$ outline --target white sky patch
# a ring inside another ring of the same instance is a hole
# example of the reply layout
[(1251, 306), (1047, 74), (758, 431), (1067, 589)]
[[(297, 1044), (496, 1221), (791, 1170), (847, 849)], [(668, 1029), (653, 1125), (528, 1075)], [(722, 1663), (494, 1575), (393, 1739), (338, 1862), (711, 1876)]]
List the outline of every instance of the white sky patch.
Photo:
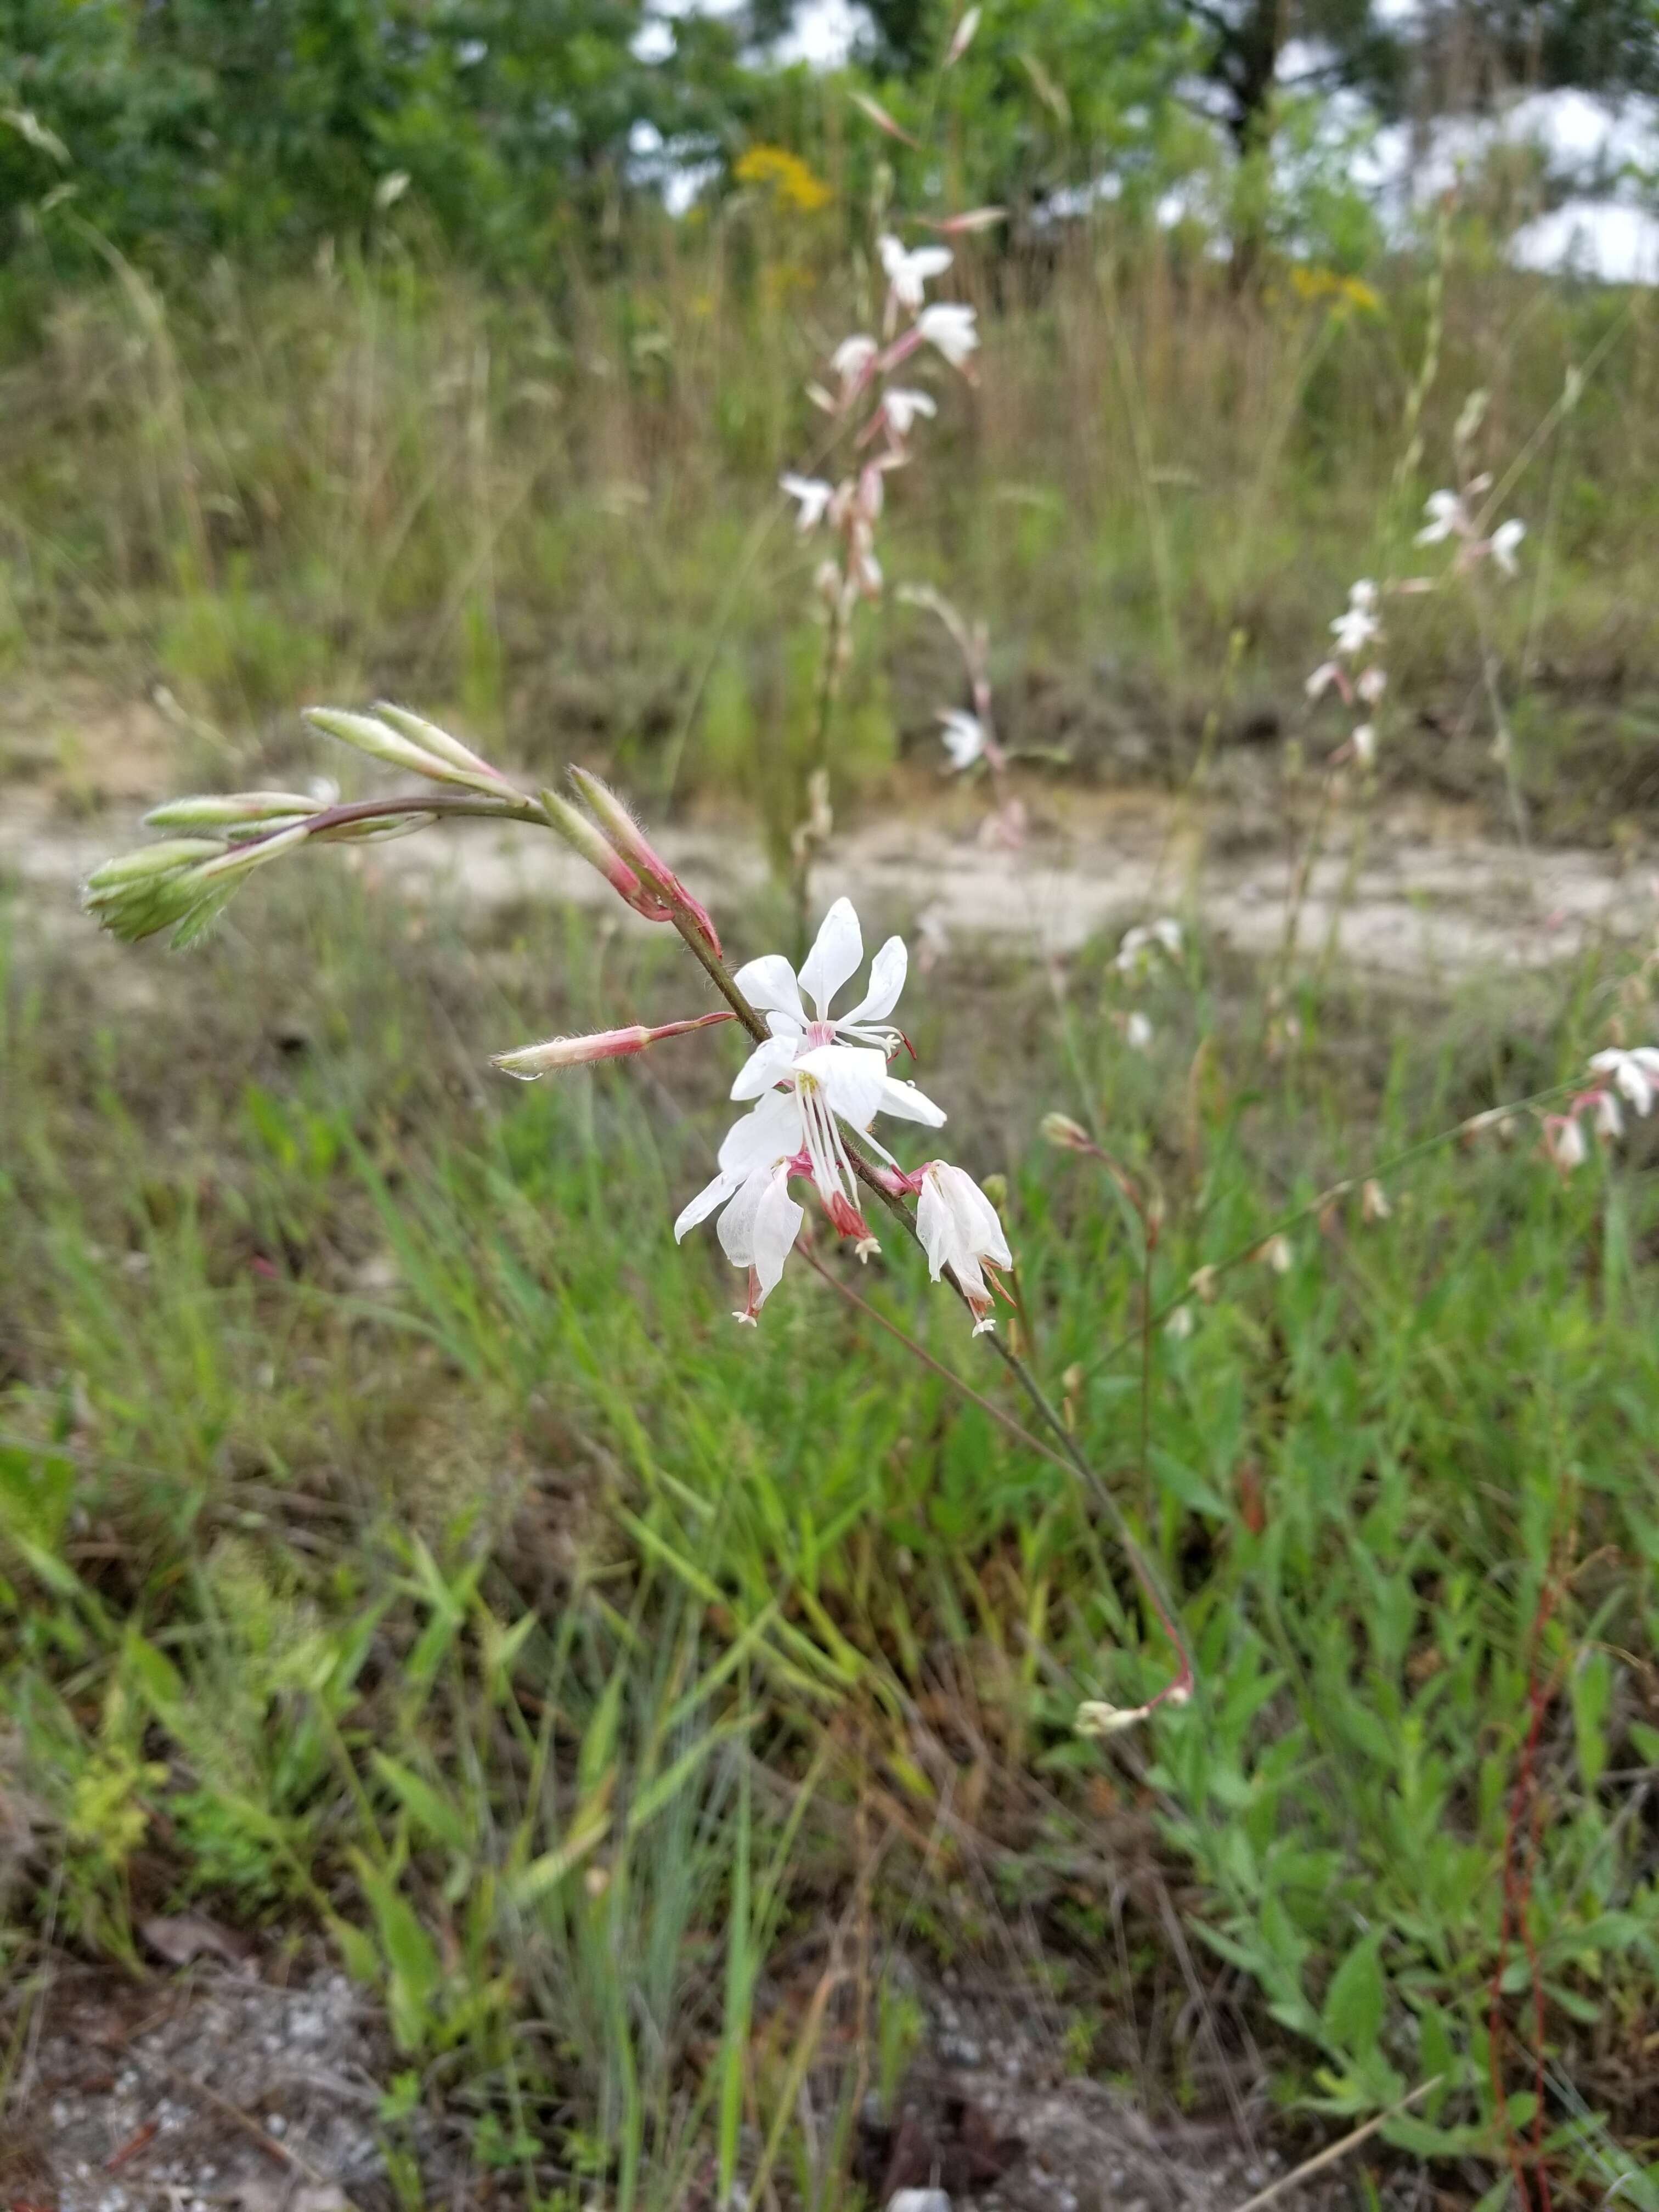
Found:
[(1573, 199), (1521, 228), (1510, 242), (1510, 258), (1516, 267), (1548, 274), (1575, 274), (1611, 283), (1653, 285), (1659, 283), (1659, 217), (1643, 208), (1605, 199)]

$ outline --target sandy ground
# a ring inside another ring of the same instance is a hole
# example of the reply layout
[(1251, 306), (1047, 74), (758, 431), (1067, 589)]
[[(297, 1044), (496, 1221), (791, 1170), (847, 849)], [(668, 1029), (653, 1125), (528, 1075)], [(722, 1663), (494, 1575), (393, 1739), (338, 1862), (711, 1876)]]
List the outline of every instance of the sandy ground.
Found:
[[(1236, 817), (1208, 831), (1177, 803), (1151, 794), (1061, 800), (1048, 793), (1024, 844), (1012, 851), (986, 838), (971, 812), (860, 824), (832, 840), (815, 878), (823, 902), (842, 891), (882, 918), (896, 917), (936, 944), (1051, 957), (1071, 953), (1095, 934), (1154, 912), (1194, 913), (1208, 933), (1243, 955), (1274, 955), (1284, 944), (1287, 896), (1296, 871), (1288, 838), (1260, 827), (1242, 834)], [(1322, 956), (1332, 944), (1346, 963), (1408, 988), (1437, 989), (1480, 971), (1538, 968), (1571, 956), (1598, 939), (1643, 942), (1659, 921), (1655, 878), (1641, 858), (1577, 848), (1528, 851), (1483, 833), (1453, 811), (1400, 805), (1334, 823), (1306, 890), (1298, 942), (1304, 957)], [(521, 829), (468, 824), (308, 863), (364, 867), (408, 890), (441, 894), (482, 913), (559, 899), (601, 907), (612, 899), (602, 880), (553, 840)], [(75, 913), (78, 885), (100, 860), (142, 841), (136, 807), (117, 806), (70, 823), (41, 794), (13, 792), (0, 817), (0, 874), (21, 886), (21, 918), (54, 933), (85, 927)], [(658, 839), (665, 855), (718, 914), (745, 903), (766, 882), (765, 855), (746, 830), (671, 826)]]

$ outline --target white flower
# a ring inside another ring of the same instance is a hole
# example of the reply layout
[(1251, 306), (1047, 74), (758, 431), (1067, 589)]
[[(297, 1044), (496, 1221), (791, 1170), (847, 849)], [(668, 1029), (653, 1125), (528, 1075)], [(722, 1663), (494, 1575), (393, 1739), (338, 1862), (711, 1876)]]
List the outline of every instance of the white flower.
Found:
[(889, 387), (883, 395), (883, 412), (889, 428), (895, 438), (902, 440), (907, 437), (917, 416), (933, 418), (937, 414), (937, 404), (931, 394), (922, 390), (907, 387)]
[(1331, 684), (1338, 680), (1340, 672), (1336, 662), (1328, 660), (1319, 665), (1306, 679), (1304, 689), (1310, 701), (1316, 701)]
[(1526, 532), (1526, 523), (1517, 519), (1511, 519), (1500, 525), (1489, 541), (1489, 550), (1504, 574), (1511, 578), (1518, 574), (1518, 564), (1515, 554)]
[(1330, 624), (1339, 653), (1351, 659), (1381, 635), (1381, 626), (1369, 605), (1352, 599), (1349, 607)]
[(1388, 678), (1385, 669), (1374, 665), (1364, 670), (1358, 678), (1355, 687), (1358, 696), (1366, 704), (1374, 706), (1379, 702), (1386, 690)]
[[(832, 1221), (842, 1234), (868, 1235), (857, 1206), (855, 1174), (838, 1125), (849, 1123), (884, 1161), (891, 1158), (868, 1131), (878, 1112), (938, 1127), (945, 1114), (912, 1084), (895, 1080), (887, 1074), (887, 1061), (904, 1041), (888, 1018), (902, 992), (908, 963), (903, 941), (894, 935), (881, 946), (871, 965), (869, 989), (857, 1005), (838, 1018), (830, 1014), (830, 1002), (863, 963), (862, 935), (854, 908), (844, 897), (831, 907), (799, 975), (782, 955), (763, 956), (738, 970), (734, 981), (773, 1032), (751, 1054), (732, 1087), (734, 1100), (755, 1098), (781, 1085), (788, 1086), (799, 1130), (798, 1152), (804, 1157)], [(804, 989), (816, 1011), (810, 1018), (802, 1002)]]
[(824, 480), (787, 473), (779, 479), (781, 490), (799, 502), (798, 528), (804, 534), (811, 532), (822, 521), (836, 495), (833, 487)]
[(1144, 1012), (1137, 1009), (1130, 1012), (1126, 1020), (1124, 1032), (1125, 1041), (1132, 1049), (1145, 1052), (1150, 1048), (1154, 1035), (1153, 1025)]
[(1174, 1340), (1183, 1341), (1192, 1336), (1195, 1324), (1191, 1307), (1183, 1304), (1174, 1310), (1164, 1324), (1165, 1334)]
[(1443, 542), (1455, 533), (1464, 534), (1468, 527), (1460, 494), (1449, 489), (1440, 489), (1432, 493), (1425, 503), (1425, 513), (1430, 519), (1416, 535), (1415, 544), (1424, 545)]
[(788, 1196), (787, 1182), (799, 1150), (799, 1111), (793, 1096), (775, 1091), (763, 1096), (752, 1111), (730, 1130), (718, 1153), (718, 1174), (686, 1205), (673, 1226), (677, 1242), (718, 1208), (724, 1207), (717, 1233), (730, 1261), (750, 1273), (748, 1304), (736, 1317), (752, 1325), (765, 1298), (776, 1285), (803, 1220), (803, 1208)]
[(1616, 1087), (1641, 1118), (1648, 1116), (1659, 1093), (1659, 1048), (1642, 1047), (1629, 1051), (1609, 1048), (1591, 1056), (1589, 1066), (1599, 1073), (1610, 1077)]
[(923, 1170), (916, 1217), (916, 1232), (927, 1256), (932, 1279), (937, 1282), (948, 1265), (974, 1316), (975, 1335), (994, 1328), (992, 1298), (982, 1270), (1009, 1267), (1012, 1259), (997, 1213), (976, 1183), (964, 1171), (944, 1161), (933, 1161)]
[(1115, 964), (1121, 973), (1145, 973), (1154, 949), (1161, 949), (1171, 960), (1179, 961), (1182, 955), (1183, 936), (1181, 922), (1171, 917), (1162, 917), (1151, 924), (1133, 926), (1123, 937)]
[(1351, 742), (1354, 757), (1362, 767), (1368, 769), (1374, 764), (1376, 748), (1376, 728), (1374, 723), (1369, 720), (1355, 727), (1352, 732)]
[(951, 767), (959, 772), (968, 770), (982, 755), (985, 744), (985, 731), (981, 719), (964, 709), (939, 710), (937, 718), (942, 726), (942, 738), (951, 757)]
[(1374, 612), (1378, 602), (1378, 588), (1373, 579), (1361, 578), (1354, 582), (1350, 590), (1350, 607)]
[(1609, 1141), (1619, 1139), (1623, 1131), (1623, 1115), (1617, 1098), (1611, 1091), (1603, 1091), (1596, 1096), (1595, 1106), (1597, 1135)]
[(844, 391), (859, 381), (879, 349), (877, 341), (867, 334), (859, 333), (848, 337), (837, 346), (831, 356), (831, 367), (842, 383)]
[(1544, 1147), (1555, 1165), (1565, 1174), (1583, 1163), (1587, 1156), (1587, 1148), (1581, 1125), (1575, 1115), (1547, 1117), (1544, 1126)]
[(949, 248), (927, 246), (908, 252), (896, 236), (885, 235), (879, 239), (878, 251), (895, 301), (913, 313), (922, 307), (925, 284), (950, 266), (953, 257)]
[(957, 303), (937, 303), (923, 308), (915, 326), (923, 341), (934, 346), (951, 366), (962, 368), (980, 343), (975, 324), (975, 309)]

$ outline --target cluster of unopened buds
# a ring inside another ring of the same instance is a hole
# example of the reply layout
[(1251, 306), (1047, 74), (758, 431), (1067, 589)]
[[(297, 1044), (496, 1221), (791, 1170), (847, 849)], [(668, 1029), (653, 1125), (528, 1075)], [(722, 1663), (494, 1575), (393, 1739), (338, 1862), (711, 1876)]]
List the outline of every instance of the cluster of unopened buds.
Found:
[(730, 1094), (749, 1108), (720, 1144), (715, 1175), (679, 1214), (677, 1237), (715, 1212), (723, 1250), (748, 1276), (748, 1297), (738, 1319), (752, 1323), (779, 1279), (805, 1218), (790, 1186), (807, 1185), (837, 1235), (854, 1241), (862, 1257), (879, 1249), (861, 1207), (860, 1188), (879, 1196), (921, 1242), (935, 1282), (949, 1274), (980, 1332), (992, 1328), (992, 1298), (1012, 1259), (996, 1211), (969, 1174), (939, 1158), (907, 1170), (872, 1133), (878, 1116), (936, 1129), (946, 1116), (915, 1084), (891, 1076), (890, 1063), (908, 1043), (892, 1019), (908, 968), (904, 941), (890, 936), (874, 956), (863, 997), (839, 1014), (833, 1003), (864, 963), (861, 928), (846, 898), (832, 904), (799, 973), (782, 955), (766, 955), (731, 973), (712, 917), (652, 844), (623, 801), (599, 778), (579, 768), (569, 772), (580, 806), (546, 790), (532, 799), (457, 738), (403, 709), (382, 705), (371, 714), (314, 709), (313, 723), (381, 762), (418, 773), (439, 790), (332, 805), (301, 794), (260, 792), (175, 801), (149, 817), (155, 827), (194, 833), (165, 839), (99, 868), (87, 884), (85, 903), (104, 927), (131, 941), (171, 929), (175, 944), (191, 941), (253, 870), (307, 842), (388, 836), (451, 816), (522, 822), (557, 831), (639, 916), (676, 929), (726, 1000), (725, 1007), (653, 1025), (638, 1024), (544, 1042), (501, 1055), (496, 1065), (520, 1079), (637, 1054), (659, 1043), (734, 1019), (748, 1029), (755, 1045)]
[(841, 541), (840, 554), (819, 565), (816, 586), (843, 635), (859, 600), (879, 598), (884, 579), (875, 548), (876, 526), (884, 507), (885, 475), (910, 459), (910, 440), (917, 422), (935, 416), (938, 404), (927, 389), (898, 380), (899, 374), (929, 349), (964, 374), (979, 342), (975, 308), (963, 303), (927, 301), (926, 287), (951, 265), (953, 252), (944, 244), (908, 248), (895, 236), (885, 235), (878, 247), (888, 285), (881, 337), (857, 332), (842, 340), (830, 356), (831, 385), (810, 384), (808, 396), (839, 425), (852, 429), (854, 465), (838, 483), (793, 472), (782, 476), (780, 488), (796, 502), (798, 526), (804, 535), (827, 526)]

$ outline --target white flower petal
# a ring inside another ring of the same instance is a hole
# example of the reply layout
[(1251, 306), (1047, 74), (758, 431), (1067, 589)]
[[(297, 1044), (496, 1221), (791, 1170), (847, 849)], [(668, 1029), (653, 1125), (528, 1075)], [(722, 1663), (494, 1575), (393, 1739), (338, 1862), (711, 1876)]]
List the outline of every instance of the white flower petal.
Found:
[(757, 1099), (781, 1080), (793, 1067), (799, 1046), (799, 1038), (776, 1036), (757, 1046), (732, 1084), (729, 1095), (733, 1101)]
[(720, 1145), (717, 1164), (724, 1171), (739, 1179), (756, 1167), (790, 1157), (800, 1148), (800, 1120), (799, 1102), (793, 1091), (768, 1090), (752, 1109), (732, 1126)]
[(942, 1127), (946, 1120), (946, 1114), (910, 1082), (896, 1080), (890, 1077), (884, 1079), (878, 1111), (930, 1127)]
[(827, 1019), (830, 1004), (836, 992), (855, 974), (863, 959), (862, 939), (857, 915), (849, 900), (842, 896), (836, 901), (825, 916), (813, 945), (799, 971), (799, 987), (811, 997), (819, 1018)]
[(732, 981), (756, 1011), (764, 1015), (778, 1013), (793, 1019), (799, 1028), (805, 1029), (806, 1020), (794, 969), (781, 954), (758, 957), (738, 969)]
[(805, 1053), (796, 1064), (798, 1073), (817, 1081), (832, 1111), (861, 1131), (881, 1109), (886, 1080), (885, 1054), (877, 1049), (842, 1045), (824, 1045)]
[(687, 1204), (675, 1221), (673, 1233), (677, 1243), (682, 1241), (688, 1231), (699, 1224), (727, 1200), (738, 1188), (738, 1177), (722, 1171), (719, 1173)]
[(789, 1196), (786, 1180), (780, 1173), (769, 1178), (759, 1199), (752, 1224), (752, 1261), (759, 1290), (758, 1304), (776, 1287), (805, 1218), (801, 1206)]
[(903, 940), (896, 934), (884, 943), (872, 962), (868, 988), (863, 999), (848, 1013), (837, 1018), (839, 1027), (860, 1022), (870, 1023), (884, 1021), (891, 1012), (902, 994), (908, 970), (908, 952)]

